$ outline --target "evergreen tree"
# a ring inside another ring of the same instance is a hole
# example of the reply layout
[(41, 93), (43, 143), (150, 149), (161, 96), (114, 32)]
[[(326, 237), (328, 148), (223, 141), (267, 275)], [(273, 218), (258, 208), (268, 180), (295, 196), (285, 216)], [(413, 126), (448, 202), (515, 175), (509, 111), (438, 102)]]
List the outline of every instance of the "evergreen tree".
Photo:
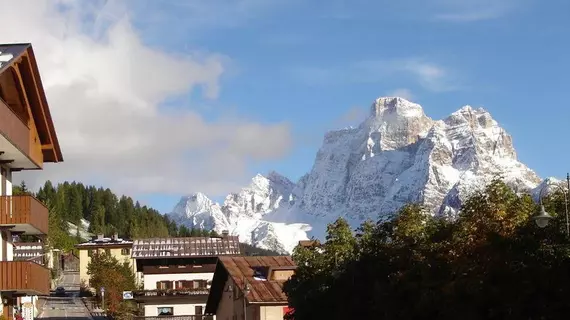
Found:
[(80, 220), (84, 217), (83, 210), (83, 198), (80, 189), (76, 183), (71, 184), (67, 193), (66, 202), (67, 200), (66, 209), (67, 207), (69, 221), (79, 226)]
[(92, 216), (92, 220), (90, 224), (90, 232), (97, 234), (104, 234), (106, 230), (105, 218), (106, 212), (105, 207), (101, 204), (98, 205), (98, 206), (93, 209), (95, 210)]
[(23, 179), (19, 185), (20, 186), (13, 186), (12, 193), (12, 194), (16, 196), (21, 195), (31, 195), (31, 193), (28, 189), (26, 184), (24, 180)]
[(183, 237), (189, 237), (191, 234), (190, 230), (184, 225), (182, 225), (179, 227), (178, 236)]

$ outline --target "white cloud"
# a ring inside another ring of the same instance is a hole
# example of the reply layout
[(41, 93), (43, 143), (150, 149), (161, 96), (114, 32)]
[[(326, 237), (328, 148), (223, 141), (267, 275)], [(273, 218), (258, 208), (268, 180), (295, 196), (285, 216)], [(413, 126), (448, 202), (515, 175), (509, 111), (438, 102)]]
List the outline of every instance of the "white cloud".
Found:
[(308, 85), (333, 85), (349, 83), (391, 83), (395, 80), (404, 80), (409, 83), (414, 83), (430, 91), (438, 92), (453, 91), (461, 89), (455, 74), (450, 68), (422, 58), (411, 57), (403, 59), (389, 59), (363, 60), (342, 66), (318, 67), (313, 66), (288, 68), (287, 72), (297, 79)]
[(452, 72), (447, 68), (432, 62), (428, 62), (422, 59), (409, 59), (405, 60), (395, 61), (393, 64), (394, 69), (404, 71), (408, 73), (416, 79), (420, 85), (429, 90), (438, 92), (449, 91), (453, 91), (458, 89), (457, 85), (453, 80)]
[(388, 93), (387, 96), (400, 97), (410, 101), (412, 101), (414, 97), (411, 91), (411, 90), (404, 88), (399, 88)]
[[(44, 172), (28, 172), (20, 174), (30, 185), (37, 185), (47, 179), (58, 181), (71, 180), (100, 184), (133, 195), (143, 192), (166, 193), (183, 193), (199, 190), (216, 196), (236, 187), (247, 175), (247, 160), (265, 160), (279, 158), (287, 153), (291, 145), (291, 137), (288, 123), (264, 124), (242, 119), (223, 119), (215, 121), (204, 119), (190, 105), (167, 111), (159, 106), (161, 102), (200, 88), (205, 97), (215, 99), (220, 92), (219, 81), (224, 71), (224, 57), (216, 54), (174, 55), (145, 45), (129, 20), (127, 8), (115, 2), (107, 2), (107, 6), (85, 6), (93, 2), (33, 0), (1, 1), (0, 21), (6, 26), (0, 34), (0, 43), (21, 42), (32, 42), (65, 160), (62, 164), (46, 165)], [(81, 21), (92, 21), (88, 25)]]

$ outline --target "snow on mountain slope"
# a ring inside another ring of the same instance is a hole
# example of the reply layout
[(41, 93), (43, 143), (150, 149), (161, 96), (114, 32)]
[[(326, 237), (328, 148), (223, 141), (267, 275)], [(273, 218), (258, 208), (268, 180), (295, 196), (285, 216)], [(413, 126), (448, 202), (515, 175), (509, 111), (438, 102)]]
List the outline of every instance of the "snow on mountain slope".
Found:
[(268, 213), (277, 211), (283, 207), (288, 208), (293, 200), (292, 191), (295, 185), (288, 179), (275, 172), (270, 172), (266, 177), (259, 174), (252, 178), (250, 185), (242, 189), (237, 193), (229, 194), (222, 205), (215, 203), (202, 193), (197, 193), (190, 196), (183, 197), (169, 215), (177, 223), (192, 228), (199, 228), (211, 230), (215, 230), (219, 233), (226, 229), (233, 235), (238, 235), (241, 241), (258, 247), (286, 253), (291, 251), (300, 239), (307, 239), (306, 232), (311, 229), (309, 225), (297, 223), (290, 224), (274, 222), (264, 220), (264, 216)]
[(484, 185), (497, 175), (502, 175), (508, 183), (519, 188), (528, 190), (540, 183), (540, 178), (531, 170), (517, 160), (511, 137), (503, 130), (487, 111), (466, 106), (442, 120), (434, 121), (426, 116), (420, 106), (401, 98), (378, 98), (372, 106), (369, 118), (357, 128), (328, 132), (311, 171), (303, 180), (303, 187), (298, 202), (301, 210), (317, 216), (326, 217), (333, 209), (337, 215), (344, 216), (356, 225), (365, 220), (389, 217), (407, 203), (420, 203), (426, 205), (435, 214), (454, 214), (461, 205), (461, 201), (473, 190)]
[(204, 193), (196, 193), (192, 195), (183, 197), (175, 207), (170, 215), (173, 220), (178, 224), (184, 225), (190, 228), (196, 228), (200, 229), (221, 231), (230, 229), (230, 224), (220, 205), (210, 200)]
[(229, 194), (224, 201), (223, 209), (231, 224), (236, 224), (238, 220), (246, 217), (256, 219), (262, 219), (265, 214), (284, 206), (289, 206), (289, 203), (292, 199), (292, 191), (294, 187), (294, 183), (275, 172), (270, 172), (267, 177), (257, 174), (252, 180), (251, 184), (237, 193)]
[(85, 241), (90, 240), (93, 235), (93, 234), (87, 231), (89, 228), (90, 222), (84, 219), (80, 219), (80, 225), (79, 227), (71, 222), (67, 222), (68, 228), (68, 234), (72, 236), (77, 236), (78, 234), (80, 238)]
[(434, 214), (455, 215), (463, 200), (473, 191), (483, 187), (494, 177), (500, 176), (510, 185), (520, 191), (532, 191), (542, 181), (533, 171), (518, 161), (512, 139), (484, 109), (464, 106), (443, 120), (434, 120), (426, 116), (421, 106), (398, 97), (378, 98), (372, 105), (369, 117), (357, 127), (339, 130), (326, 133), (311, 170), (295, 184), (274, 172), (265, 177), (261, 175), (254, 177), (251, 184), (237, 193), (228, 195), (223, 205), (209, 205), (206, 211), (198, 209), (188, 210), (188, 201), (183, 198), (172, 214), (188, 225), (211, 227), (217, 230), (227, 229), (249, 243), (266, 248), (289, 251), (299, 240), (312, 236), (323, 238), (327, 223), (344, 216), (355, 228), (364, 220), (388, 219), (407, 203), (422, 203)]

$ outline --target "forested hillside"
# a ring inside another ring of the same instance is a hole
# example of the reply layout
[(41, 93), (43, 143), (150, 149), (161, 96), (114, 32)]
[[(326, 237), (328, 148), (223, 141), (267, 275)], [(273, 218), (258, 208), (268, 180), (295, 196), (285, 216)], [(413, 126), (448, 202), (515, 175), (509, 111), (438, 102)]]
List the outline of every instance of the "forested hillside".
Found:
[[(211, 232), (206, 230), (190, 229), (184, 226), (178, 227), (176, 223), (156, 210), (143, 205), (127, 196), (118, 196), (109, 189), (98, 188), (94, 186), (87, 186), (81, 183), (73, 182), (65, 182), (54, 186), (48, 179), (36, 194), (27, 189), (25, 182), (13, 188), (14, 195), (23, 194), (32, 194), (46, 205), (49, 210), (49, 231), (48, 240), (53, 247), (66, 250), (72, 249), (75, 244), (81, 241), (78, 236), (69, 235), (67, 221), (80, 226), (82, 218), (90, 222), (89, 233), (110, 235), (116, 232), (119, 236), (131, 239), (142, 238), (176, 236), (182, 237), (189, 236), (216, 236), (215, 232)], [(271, 253), (244, 244), (244, 251), (249, 255)]]

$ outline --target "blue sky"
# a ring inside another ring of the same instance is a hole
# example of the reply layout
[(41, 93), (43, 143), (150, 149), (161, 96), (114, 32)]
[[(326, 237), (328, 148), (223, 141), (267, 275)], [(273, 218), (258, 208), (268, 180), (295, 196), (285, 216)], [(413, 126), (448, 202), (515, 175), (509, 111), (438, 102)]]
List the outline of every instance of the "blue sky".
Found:
[[(513, 137), (519, 158), (542, 176), (562, 176), (569, 170), (566, 129), (570, 124), (570, 81), (566, 78), (570, 71), (570, 36), (570, 1), (558, 1), (481, 1), (482, 5), (475, 5), (475, 1), (353, 1), (295, 1), (270, 4), (250, 1), (255, 8), (233, 16), (220, 13), (220, 17), (231, 21), (220, 22), (205, 17), (205, 21), (186, 24), (184, 14), (175, 5), (161, 8), (167, 20), (143, 28), (155, 29), (145, 38), (150, 44), (176, 50), (185, 50), (188, 43), (205, 50), (223, 53), (232, 59), (233, 74), (224, 80), (219, 103), (234, 105), (236, 113), (265, 121), (288, 121), (292, 126), (296, 144), (287, 157), (275, 161), (251, 165), (251, 172), (274, 169), (295, 180), (309, 170), (325, 130), (352, 124), (357, 124), (374, 98), (403, 91), (411, 95), (413, 101), (420, 103), (431, 118), (443, 118), (463, 105), (484, 106)], [(416, 68), (432, 67), (434, 72), (423, 75), (419, 70), (400, 70), (408, 62), (414, 62)], [(160, 197), (152, 200), (158, 207), (167, 209), (172, 203), (171, 198), (164, 204)], [(170, 36), (159, 32), (180, 23), (181, 28)], [(220, 110), (204, 111), (211, 117), (220, 116)]]
[[(371, 102), (379, 96), (401, 94), (422, 105), (427, 115), (436, 119), (444, 117), (466, 104), (485, 107), (513, 138), (519, 158), (541, 176), (564, 176), (568, 170), (567, 129), (570, 122), (569, 82), (570, 66), (570, 1), (562, 0), (403, 0), (399, 1), (329, 0), (242, 0), (168, 1), (130, 0), (110, 2), (95, 1), (96, 13), (91, 24), (82, 24), (82, 30), (99, 45), (109, 42), (110, 33), (101, 32), (126, 16), (129, 22), (126, 28), (136, 35), (141, 45), (174, 57), (192, 56), (219, 62), (223, 70), (215, 80), (203, 79), (188, 88), (161, 94), (158, 109), (162, 113), (190, 110), (208, 123), (225, 123), (237, 120), (262, 127), (280, 124), (287, 128), (290, 139), (249, 140), (249, 149), (264, 149), (272, 142), (283, 143), (282, 153), (258, 155), (256, 150), (249, 150), (241, 161), (223, 163), (224, 170), (203, 178), (199, 165), (187, 164), (190, 172), (179, 185), (166, 192), (152, 188), (133, 191), (123, 183), (121, 173), (113, 174), (113, 180), (72, 175), (71, 164), (65, 168), (69, 178), (108, 185), (131, 194), (162, 211), (169, 211), (182, 194), (197, 191), (202, 184), (194, 181), (208, 181), (208, 192), (217, 200), (256, 173), (275, 170), (295, 180), (310, 170), (325, 131), (358, 123), (365, 115)], [(184, 151), (187, 157), (203, 158), (201, 165), (225, 153), (222, 147), (204, 155), (199, 148)], [(243, 174), (231, 174), (232, 163), (241, 168)], [(150, 76), (147, 85), (159, 80)], [(150, 176), (147, 181), (164, 181)], [(144, 61), (151, 66), (156, 61)]]

